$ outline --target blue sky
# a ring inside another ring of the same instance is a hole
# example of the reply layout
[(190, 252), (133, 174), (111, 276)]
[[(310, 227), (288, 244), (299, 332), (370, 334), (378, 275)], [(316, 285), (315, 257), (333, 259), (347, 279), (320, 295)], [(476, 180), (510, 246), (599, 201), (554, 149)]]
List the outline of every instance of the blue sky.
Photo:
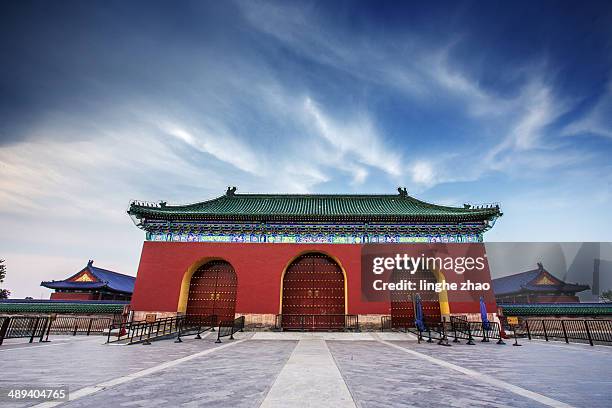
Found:
[(603, 2), (440, 2), (432, 6), (391, 2), (134, 2), (13, 2), (0, 4), (0, 188), (1, 257), (8, 259), (8, 284), (16, 296), (41, 296), (38, 281), (67, 276), (92, 258), (101, 266), (132, 274), (136, 272), (143, 236), (125, 213), (130, 199), (181, 203), (199, 201), (221, 195), (228, 184), (237, 186), (239, 192), (392, 193), (401, 185), (417, 198), (444, 204), (500, 202), (505, 215), (485, 238), (490, 241), (612, 241), (612, 6)]

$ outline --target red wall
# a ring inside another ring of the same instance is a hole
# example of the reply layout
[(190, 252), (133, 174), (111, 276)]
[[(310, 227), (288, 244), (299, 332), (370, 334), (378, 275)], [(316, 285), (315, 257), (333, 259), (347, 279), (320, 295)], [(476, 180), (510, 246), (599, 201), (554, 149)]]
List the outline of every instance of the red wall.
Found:
[[(364, 302), (361, 298), (361, 246), (350, 244), (268, 244), (157, 242), (144, 242), (134, 291), (131, 303), (133, 311), (159, 311), (176, 312), (183, 276), (190, 266), (204, 258), (211, 257), (221, 258), (229, 262), (236, 271), (238, 283), (236, 313), (279, 314), (281, 282), (282, 273), (291, 260), (302, 253), (315, 251), (327, 254), (338, 260), (347, 275), (348, 314), (390, 314), (389, 302)], [(451, 299), (451, 313), (477, 313), (479, 309), (478, 301), (458, 304), (454, 308)], [(489, 312), (493, 312), (497, 309), (492, 293), (486, 297)]]
[(98, 299), (98, 295), (90, 293), (82, 293), (60, 292), (55, 292), (51, 294), (50, 299), (55, 300), (94, 300)]

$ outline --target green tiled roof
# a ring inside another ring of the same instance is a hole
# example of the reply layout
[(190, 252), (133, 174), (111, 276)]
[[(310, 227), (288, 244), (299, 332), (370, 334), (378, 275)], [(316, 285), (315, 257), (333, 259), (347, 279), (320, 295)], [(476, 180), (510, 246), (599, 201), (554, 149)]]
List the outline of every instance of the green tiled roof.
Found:
[(567, 303), (563, 304), (499, 304), (502, 309), (505, 316), (536, 316), (559, 315), (567, 316), (578, 315), (584, 316), (593, 315), (612, 315), (612, 303)]
[(56, 313), (121, 313), (125, 304), (119, 303), (105, 303), (61, 302), (26, 302), (22, 303), (14, 302), (0, 302), (0, 313), (39, 313), (43, 314)]
[(334, 221), (339, 220), (373, 222), (377, 221), (446, 222), (480, 222), (494, 219), (502, 215), (498, 205), (475, 207), (468, 206), (458, 207), (441, 206), (422, 201), (408, 195), (404, 189), (399, 194), (389, 195), (291, 194), (237, 194), (231, 189), (226, 194), (214, 199), (194, 204), (184, 205), (149, 204), (135, 201), (131, 203), (128, 213), (138, 219), (183, 220), (223, 220), (296, 221)]

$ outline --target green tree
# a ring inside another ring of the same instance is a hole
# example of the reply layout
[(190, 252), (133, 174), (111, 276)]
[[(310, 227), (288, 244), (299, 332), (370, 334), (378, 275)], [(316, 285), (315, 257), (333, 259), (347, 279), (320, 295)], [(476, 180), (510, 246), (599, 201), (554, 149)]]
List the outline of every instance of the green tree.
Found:
[[(4, 259), (0, 259), (0, 283), (3, 283), (6, 275), (6, 265), (4, 265), (5, 260)], [(6, 289), (0, 289), (0, 299), (7, 299), (10, 294), (10, 291)]]
[(605, 291), (600, 295), (600, 296), (603, 301), (608, 302), (612, 302), (612, 289), (609, 290)]

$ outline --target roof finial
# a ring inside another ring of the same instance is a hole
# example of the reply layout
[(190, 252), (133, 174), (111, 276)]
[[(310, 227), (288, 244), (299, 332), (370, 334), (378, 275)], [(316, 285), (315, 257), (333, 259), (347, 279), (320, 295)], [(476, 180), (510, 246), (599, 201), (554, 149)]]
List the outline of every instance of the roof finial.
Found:
[(537, 262), (538, 269), (541, 271), (544, 269), (543, 266), (542, 262)]
[(406, 187), (401, 187), (401, 186), (397, 188), (398, 191), (400, 196), (402, 197), (406, 197), (408, 195)]
[(92, 259), (88, 260), (88, 267), (93, 265), (94, 261), (95, 260), (90, 260)]
[(235, 195), (235, 193), (237, 189), (235, 186), (231, 187), (228, 186), (227, 189), (226, 194), (227, 196), (231, 196)]

